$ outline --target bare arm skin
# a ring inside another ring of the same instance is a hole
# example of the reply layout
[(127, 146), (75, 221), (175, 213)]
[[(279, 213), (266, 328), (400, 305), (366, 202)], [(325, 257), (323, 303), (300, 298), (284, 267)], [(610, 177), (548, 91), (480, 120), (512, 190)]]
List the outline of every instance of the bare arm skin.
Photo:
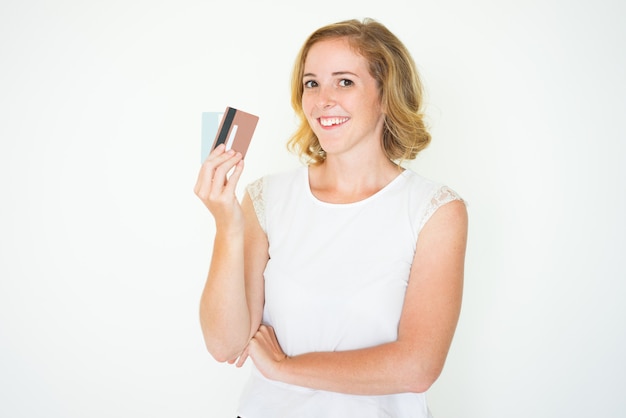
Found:
[(201, 168), (194, 191), (215, 218), (216, 230), (210, 267), (200, 302), (200, 322), (207, 349), (216, 360), (233, 362), (241, 353), (260, 324), (264, 297), (263, 286), (263, 270), (267, 261), (267, 241), (256, 217), (252, 203), (247, 193), (240, 205), (235, 195), (235, 190), (243, 168), (243, 161), (238, 153), (224, 151), (224, 147), (220, 146), (211, 153)]
[(340, 352), (321, 352), (288, 357), (282, 352), (271, 327), (262, 326), (249, 343), (248, 354), (262, 373), (268, 378), (311, 388), (360, 395), (377, 395), (410, 392), (424, 392), (435, 382), (442, 370), (456, 329), (461, 307), (468, 220), (464, 202), (454, 201), (440, 207), (422, 229), (418, 241), (400, 321), (398, 339), (393, 342), (369, 348)]

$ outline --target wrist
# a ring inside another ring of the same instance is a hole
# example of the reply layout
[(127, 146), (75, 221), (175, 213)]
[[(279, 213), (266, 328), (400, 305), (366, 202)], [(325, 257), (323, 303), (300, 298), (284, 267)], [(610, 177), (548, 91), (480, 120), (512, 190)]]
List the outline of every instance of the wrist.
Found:
[(216, 236), (219, 236), (224, 238), (231, 239), (239, 237), (243, 237), (244, 232), (245, 228), (243, 222), (233, 222), (223, 221), (221, 222), (216, 222), (215, 225)]
[(293, 359), (289, 356), (285, 355), (283, 359), (277, 362), (276, 367), (276, 373), (275, 380), (282, 381), (280, 382), (291, 383), (289, 378)]

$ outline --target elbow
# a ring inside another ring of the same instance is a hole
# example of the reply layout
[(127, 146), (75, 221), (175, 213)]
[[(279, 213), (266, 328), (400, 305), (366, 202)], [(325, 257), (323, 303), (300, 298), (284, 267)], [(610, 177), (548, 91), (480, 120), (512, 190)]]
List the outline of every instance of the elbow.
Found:
[(245, 341), (233, 340), (232, 336), (224, 335), (203, 324), (202, 333), (206, 349), (211, 356), (217, 361), (221, 363), (228, 362), (239, 357), (239, 355), (245, 347)]
[(230, 329), (225, 329), (212, 321), (208, 315), (201, 315), (200, 320), (202, 334), (206, 349), (213, 358), (220, 363), (227, 362), (237, 359), (246, 346), (247, 342), (246, 336), (232, 333)]
[(215, 360), (220, 363), (225, 363), (231, 361), (231, 357), (222, 353), (216, 353), (210, 352), (210, 353), (214, 360)]
[(205, 345), (208, 352), (215, 361), (222, 363), (226, 362), (229, 360), (229, 356), (226, 350), (224, 350), (214, 346), (207, 341), (205, 341)]
[(423, 393), (429, 390), (432, 385), (436, 380), (436, 378), (418, 377), (420, 378), (414, 378), (412, 382), (409, 383), (409, 388), (408, 392), (417, 393)]
[(444, 352), (426, 349), (416, 349), (408, 345), (402, 344), (398, 344), (400, 351), (400, 356), (396, 358), (400, 361), (396, 366), (396, 370), (401, 370), (400, 385), (403, 392), (418, 393), (423, 393), (429, 390), (439, 377), (442, 372), (447, 356), (447, 351)]
[(406, 380), (406, 384), (407, 392), (418, 393), (423, 393), (429, 390), (432, 385), (433, 385), (440, 375), (443, 367), (439, 365), (429, 365), (425, 367), (422, 364), (422, 367), (411, 368)]
[(205, 345), (207, 350), (212, 357), (218, 362), (223, 363), (233, 361), (239, 357), (239, 352), (235, 352), (231, 349), (220, 344), (216, 344), (216, 343), (210, 340), (205, 338)]

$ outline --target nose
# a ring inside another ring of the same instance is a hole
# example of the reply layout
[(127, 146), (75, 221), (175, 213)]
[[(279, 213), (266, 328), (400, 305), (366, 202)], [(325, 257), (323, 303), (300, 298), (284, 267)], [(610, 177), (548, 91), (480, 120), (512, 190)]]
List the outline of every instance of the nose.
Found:
[(330, 87), (323, 87), (319, 89), (318, 100), (318, 107), (322, 109), (328, 109), (335, 105), (336, 101), (335, 100), (334, 90)]

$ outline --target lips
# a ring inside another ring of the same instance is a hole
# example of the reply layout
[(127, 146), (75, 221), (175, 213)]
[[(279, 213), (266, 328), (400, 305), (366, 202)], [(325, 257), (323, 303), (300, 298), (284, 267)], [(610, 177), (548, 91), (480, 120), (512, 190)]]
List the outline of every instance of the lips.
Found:
[(320, 117), (319, 120), (320, 124), (325, 127), (329, 127), (342, 124), (349, 120), (349, 118), (347, 117)]

